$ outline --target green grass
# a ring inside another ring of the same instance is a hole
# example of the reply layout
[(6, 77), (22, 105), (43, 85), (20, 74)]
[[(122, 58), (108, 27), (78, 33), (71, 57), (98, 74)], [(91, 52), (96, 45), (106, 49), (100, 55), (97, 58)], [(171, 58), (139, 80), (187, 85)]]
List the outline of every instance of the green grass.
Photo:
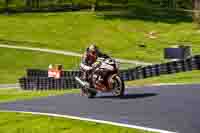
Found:
[(141, 65), (132, 64), (126, 63), (120, 63), (120, 69), (125, 70), (123, 69), (134, 68)]
[(102, 124), (84, 121), (74, 120), (70, 119), (53, 117), (37, 115), (26, 114), (18, 113), (13, 113), (1, 112), (0, 115), (0, 132), (5, 133), (95, 133), (106, 133), (104, 132), (111, 133), (150, 133), (150, 132), (134, 129), (127, 128), (114, 126), (105, 124)]
[(77, 69), (78, 66), (80, 62), (80, 59), (77, 57), (72, 57), (61, 55), (44, 53), (42, 52), (36, 52), (19, 50), (3, 48), (0, 48), (0, 76), (0, 84), (7, 83), (15, 83), (19, 81), (17, 80), (21, 77), (26, 75), (26, 69), (29, 68), (48, 69), (48, 65), (51, 64), (63, 64), (64, 69), (66, 70)]
[[(33, 13), (15, 14), (7, 16), (4, 15), (0, 15), (0, 39), (2, 43), (8, 43), (11, 45), (21, 45), (54, 49), (69, 50), (81, 53), (85, 50), (89, 43), (94, 42), (107, 53), (115, 57), (155, 62), (163, 61), (163, 48), (182, 42), (192, 45), (193, 51), (196, 54), (200, 52), (200, 29), (188, 19), (183, 17), (175, 18), (174, 17), (170, 18), (169, 14), (174, 14), (170, 12), (166, 16), (164, 15), (160, 18), (150, 14), (144, 15), (149, 12), (144, 10), (144, 13), (139, 14), (139, 10), (134, 10), (138, 13), (135, 16), (134, 12), (122, 14), (114, 13), (99, 12), (95, 13), (89, 12), (43, 13)], [(153, 39), (149, 38), (149, 32), (155, 32), (157, 38)], [(147, 46), (145, 47), (140, 47), (141, 43)]]
[(64, 90), (55, 91), (57, 90), (40, 91), (27, 91), (16, 89), (0, 89), (0, 103), (7, 102), (15, 101), (20, 100), (34, 99), (37, 98), (50, 96), (63, 95), (69, 93), (78, 93), (79, 91), (78, 89)]
[(195, 84), (199, 84), (200, 82), (200, 72), (199, 70), (195, 70), (195, 71), (179, 73), (170, 75), (163, 75), (159, 77), (149, 78), (143, 80), (139, 80), (131, 81), (127, 82), (127, 85), (136, 85), (138, 86), (149, 85), (163, 83), (178, 83)]
[[(143, 10), (143, 12), (139, 13), (141, 10), (134, 9), (136, 10), (132, 12), (99, 12), (95, 13), (91, 12), (71, 12), (49, 13), (33, 13), (15, 14), (8, 16), (0, 15), (0, 43), (7, 43), (11, 45), (22, 45), (36, 47), (65, 50), (70, 50), (81, 53), (85, 50), (89, 43), (94, 42), (98, 44), (100, 48), (107, 53), (115, 57), (140, 60), (154, 62), (158, 62), (163, 61), (163, 49), (172, 45), (182, 43), (188, 44), (192, 46), (194, 55), (200, 53), (200, 28), (193, 24), (189, 18), (184, 16), (174, 17), (170, 17), (171, 12), (168, 12), (160, 18), (152, 12), (152, 13), (147, 10)], [(32, 54), (36, 52), (25, 52), (25, 57), (21, 51), (17, 51), (13, 50), (8, 53), (4, 49), (0, 49), (0, 61), (2, 62), (0, 65), (0, 83), (5, 83), (16, 82), (18, 78), (24, 75), (24, 70), (29, 67), (42, 68), (47, 68), (48, 64), (53, 63), (57, 63), (64, 64), (66, 69), (70, 69), (75, 68), (75, 64), (81, 60), (59, 55), (53, 55), (41, 53), (42, 54)], [(176, 77), (171, 76), (177, 80), (173, 80), (173, 82), (189, 82), (193, 83), (198, 81), (198, 75), (194, 72), (190, 73), (182, 73), (181, 79)], [(172, 82), (172, 80), (166, 76), (138, 81), (138, 83), (147, 84), (153, 82)], [(149, 38), (149, 33), (153, 31), (157, 34), (155, 39)], [(123, 64), (122, 68), (130, 67), (130, 64)], [(16, 62), (14, 57), (19, 60)], [(140, 46), (144, 44), (144, 48)]]
[[(45, 53), (43, 52), (36, 52), (30, 51), (18, 50), (6, 48), (0, 48), (0, 76), (0, 84), (13, 83), (15, 83), (19, 81), (17, 80), (21, 77), (26, 75), (26, 69), (30, 68), (43, 69), (48, 69), (48, 65), (51, 64), (63, 64), (64, 70), (75, 70), (79, 69), (80, 59), (79, 57), (73, 57), (61, 55)], [(120, 68), (122, 69), (131, 68), (135, 67), (137, 65), (131, 64), (120, 64)]]

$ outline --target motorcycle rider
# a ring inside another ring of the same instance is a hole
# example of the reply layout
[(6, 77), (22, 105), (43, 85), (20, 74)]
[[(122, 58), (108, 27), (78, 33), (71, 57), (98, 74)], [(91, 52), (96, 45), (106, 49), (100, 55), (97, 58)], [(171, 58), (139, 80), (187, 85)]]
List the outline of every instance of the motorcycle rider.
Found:
[[(96, 61), (98, 57), (107, 58), (111, 58), (107, 55), (102, 53), (95, 44), (91, 44), (86, 50), (84, 54), (83, 55), (81, 65), (80, 64), (82, 75), (82, 80), (83, 80), (89, 83), (91, 88), (93, 88), (92, 84), (91, 83), (91, 79), (90, 81), (89, 77), (93, 69), (93, 65)], [(103, 89), (106, 87), (101, 85), (100, 86), (100, 82), (104, 81), (103, 80), (102, 77), (99, 77), (99, 81), (98, 79), (99, 84), (99, 86), (97, 82), (97, 86), (94, 87), (96, 88)]]

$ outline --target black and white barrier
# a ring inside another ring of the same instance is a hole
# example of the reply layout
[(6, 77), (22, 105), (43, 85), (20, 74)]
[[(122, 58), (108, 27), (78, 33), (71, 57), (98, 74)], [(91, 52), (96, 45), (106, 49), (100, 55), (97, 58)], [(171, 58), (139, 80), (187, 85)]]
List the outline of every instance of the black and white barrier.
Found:
[[(125, 81), (137, 80), (142, 79), (159, 76), (162, 75), (167, 74), (171, 74), (195, 70), (200, 70), (200, 55), (198, 55), (182, 60), (175, 61), (159, 64), (151, 65), (143, 67), (138, 67), (130, 69), (120, 71), (121, 78)], [(27, 71), (27, 76), (25, 77), (20, 78), (19, 81), (21, 88), (27, 90), (36, 90), (57, 89), (78, 88), (80, 87), (75, 80), (76, 76), (80, 77), (80, 71), (64, 71), (60, 79), (48, 78), (48, 72), (47, 70), (29, 69)]]

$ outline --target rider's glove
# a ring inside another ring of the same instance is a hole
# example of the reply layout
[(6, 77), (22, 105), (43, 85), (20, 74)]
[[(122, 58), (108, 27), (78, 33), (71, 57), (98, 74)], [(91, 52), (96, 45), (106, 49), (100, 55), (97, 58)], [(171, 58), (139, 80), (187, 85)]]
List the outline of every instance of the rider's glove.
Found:
[(100, 65), (100, 62), (96, 62), (92, 64), (92, 68), (95, 69)]

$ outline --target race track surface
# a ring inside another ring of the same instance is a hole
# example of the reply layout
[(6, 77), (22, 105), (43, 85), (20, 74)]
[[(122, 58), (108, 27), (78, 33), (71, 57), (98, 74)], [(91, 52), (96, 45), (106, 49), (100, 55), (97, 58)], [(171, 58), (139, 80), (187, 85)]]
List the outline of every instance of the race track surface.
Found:
[(13, 110), (22, 111), (41, 112), (50, 113), (63, 114), (96, 119), (124, 123), (134, 125), (160, 129), (182, 133), (200, 133), (200, 85), (180, 85), (176, 86), (167, 86), (145, 87), (138, 87), (128, 88), (124, 97), (125, 98), (118, 98), (114, 97), (109, 94), (101, 95), (94, 99), (88, 99), (88, 98), (79, 96), (79, 94), (67, 94), (63, 96), (58, 96), (43, 98), (35, 100), (25, 101), (20, 101), (9, 103), (0, 104), (0, 110)]

